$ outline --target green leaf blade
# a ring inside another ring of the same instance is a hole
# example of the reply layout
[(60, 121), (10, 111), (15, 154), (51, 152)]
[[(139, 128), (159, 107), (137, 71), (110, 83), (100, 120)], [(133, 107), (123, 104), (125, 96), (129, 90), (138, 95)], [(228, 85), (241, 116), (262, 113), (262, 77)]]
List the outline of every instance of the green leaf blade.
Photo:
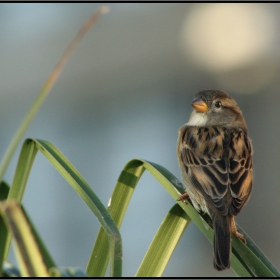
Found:
[(79, 31), (64, 53), (55, 67), (46, 81), (36, 99), (27, 113), (13, 137), (10, 143), (0, 164), (0, 181), (2, 181), (2, 178), (13, 155), (22, 137), (30, 124), (36, 115), (55, 83), (59, 77), (65, 65), (69, 59), (74, 50), (84, 36), (91, 27), (102, 14), (108, 13), (109, 9), (107, 6), (101, 6), (84, 24)]
[[(22, 199), (30, 171), (37, 151), (40, 150), (42, 153), (69, 183), (80, 196), (95, 215), (104, 229), (105, 229), (107, 241), (110, 249), (111, 270), (111, 276), (119, 277), (122, 273), (122, 243), (121, 236), (118, 229), (111, 216), (90, 187), (81, 175), (59, 150), (49, 142), (42, 140), (27, 139), (24, 143), (22, 148), (14, 178), (8, 197), (8, 199), (14, 199), (20, 203)], [(6, 260), (9, 251), (11, 236), (9, 232), (7, 232), (7, 239), (4, 243), (5, 245), (5, 249), (2, 253), (2, 260)], [(53, 263), (52, 259), (47, 254), (46, 257), (49, 264)]]
[(191, 220), (188, 216), (178, 204), (175, 204), (166, 216), (156, 234), (153, 239), (151, 244), (141, 264), (136, 273), (135, 277), (161, 277), (174, 250), (187, 226), (188, 226)]
[[(20, 155), (18, 161), (12, 184), (10, 190), (9, 188), (7, 199), (11, 200), (15, 200), (19, 203), (21, 203), (23, 196), (30, 171), (37, 151), (33, 142), (31, 141), (25, 141), (21, 149)], [(4, 245), (0, 251), (0, 260), (2, 264), (7, 258), (10, 247), (11, 239), (11, 233), (4, 228), (2, 234), (2, 238), (1, 244), (3, 241)], [(2, 185), (2, 189), (8, 186)]]
[[(4, 262), (8, 253), (9, 247), (7, 243), (9, 242), (8, 237), (9, 232), (8, 231), (2, 215), (0, 217), (0, 231), (1, 235), (0, 242), (0, 274), (2, 277), (2, 269), (3, 269), (2, 265)], [(9, 188), (8, 184), (2, 181), (0, 184), (0, 200), (2, 201), (7, 199), (9, 192), (10, 188)]]
[(19, 263), (20, 267), (21, 276), (30, 277), (45, 277), (49, 276), (46, 265), (44, 264), (42, 255), (36, 242), (31, 229), (19, 204), (14, 200), (8, 200), (0, 203), (0, 209), (1, 213), (4, 218), (6, 225), (12, 233), (14, 238), (15, 244), (15, 253)]
[(49, 142), (44, 140), (37, 140), (31, 139), (35, 144), (38, 150), (40, 150), (42, 153), (59, 172), (74, 189), (79, 195), (87, 205), (97, 218), (105, 231), (107, 235), (107, 241), (109, 245), (110, 250), (111, 270), (111, 276), (120, 277), (122, 273), (122, 243), (121, 236), (117, 227), (114, 221), (111, 216), (97, 196), (93, 191), (85, 180), (80, 174), (77, 170), (63, 154), (53, 145)]
[[(128, 172), (138, 177), (138, 179), (132, 184), (129, 179), (125, 180), (119, 178), (120, 182), (118, 181), (115, 187), (111, 201), (110, 212), (114, 219), (118, 221), (118, 227), (120, 227), (125, 212), (136, 185), (134, 184), (139, 181), (140, 177), (145, 170), (148, 170), (159, 182), (180, 206), (187, 214), (196, 225), (211, 243), (213, 243), (213, 231), (210, 218), (206, 215), (200, 215), (189, 202), (187, 204), (177, 200), (183, 192), (184, 188), (181, 182), (170, 172), (160, 165), (140, 159), (134, 159), (127, 163), (127, 164), (123, 169), (122, 174), (126, 174)], [(250, 241), (246, 246), (238, 239), (234, 236), (232, 236), (233, 241), (232, 244), (233, 248), (231, 258), (231, 266), (237, 275), (246, 277), (255, 276), (278, 276), (279, 273), (272, 265), (254, 243)], [(120, 203), (114, 203), (118, 200), (113, 199), (113, 197), (121, 196), (126, 193), (125, 188), (131, 188), (129, 200), (127, 198), (125, 205), (120, 205)], [(100, 248), (107, 245), (104, 243), (97, 246)], [(138, 166), (138, 169), (128, 168), (132, 166)], [(100, 241), (100, 235), (97, 236), (97, 241)], [(249, 241), (249, 237), (245, 234), (245, 238)], [(250, 265), (245, 265), (248, 260)], [(135, 175), (137, 171), (140, 176)], [(102, 256), (106, 256), (106, 251)], [(241, 228), (239, 227), (240, 231), (242, 232)], [(89, 272), (88, 274), (92, 276)]]
[[(120, 228), (126, 211), (135, 188), (145, 169), (140, 161), (134, 161), (128, 163), (123, 170), (118, 179), (118, 181), (111, 197), (107, 208), (113, 219), (118, 227)], [(94, 277), (101, 277), (105, 276), (109, 260), (109, 248), (108, 241), (105, 235), (103, 228), (100, 228), (90, 257), (88, 263), (86, 271), (89, 276)]]

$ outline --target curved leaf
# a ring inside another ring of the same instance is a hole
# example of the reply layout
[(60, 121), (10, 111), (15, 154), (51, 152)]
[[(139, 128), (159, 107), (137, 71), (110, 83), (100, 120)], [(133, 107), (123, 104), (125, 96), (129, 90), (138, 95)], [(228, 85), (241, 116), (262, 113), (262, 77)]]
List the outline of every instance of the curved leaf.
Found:
[[(118, 181), (109, 202), (107, 209), (111, 215), (115, 222), (119, 229), (122, 222), (127, 208), (135, 188), (139, 180), (145, 169), (141, 161), (130, 161), (125, 167), (119, 176)], [(91, 277), (102, 277), (105, 275), (109, 260), (109, 247), (107, 238), (103, 228), (100, 228), (99, 232), (96, 239), (91, 255), (89, 259), (86, 271), (87, 275)]]
[(26, 130), (38, 111), (57, 80), (69, 58), (76, 47), (86, 33), (101, 15), (107, 13), (110, 9), (106, 6), (101, 6), (84, 24), (68, 47), (63, 55), (46, 81), (44, 85), (30, 109), (25, 116), (22, 121), (18, 129), (12, 139), (10, 143), (0, 164), (0, 181), (2, 181), (2, 178), (13, 155), (22, 137)]
[[(37, 243), (45, 264), (48, 269), (52, 267), (56, 266), (54, 261), (53, 260), (46, 247), (36, 229), (33, 224), (24, 207), (22, 205), (22, 209), (29, 224), (33, 233), (35, 239)], [(7, 236), (8, 232), (5, 223), (4, 225), (4, 221), (1, 215), (0, 220), (0, 231), (1, 235), (0, 242), (0, 255), (3, 259), (6, 243), (7, 241)], [(10, 188), (7, 183), (6, 183), (2, 181), (0, 185), (0, 200), (4, 200), (7, 199), (9, 192)], [(14, 269), (13, 268), (9, 269), (10, 265), (5, 262), (4, 263), (4, 272), (7, 274), (10, 270), (14, 271)], [(3, 260), (0, 263), (1, 265), (3, 262)]]
[[(211, 243), (213, 242), (213, 231), (210, 218), (206, 215), (200, 215), (193, 207), (191, 203), (185, 203), (177, 200), (184, 190), (182, 183), (172, 174), (162, 166), (151, 162), (139, 159), (134, 159), (127, 163), (122, 172), (115, 187), (108, 210), (118, 226), (120, 227), (126, 210), (134, 190), (141, 176), (146, 169), (152, 174), (182, 208)], [(247, 241), (247, 246), (234, 236), (232, 236), (232, 247), (231, 266), (237, 275), (242, 276), (247, 276), (270, 277), (279, 276), (279, 273), (273, 266), (262, 252), (258, 248), (245, 232), (238, 226), (239, 231), (244, 234)], [(102, 276), (105, 274), (104, 269), (96, 274), (96, 270), (90, 268), (95, 268), (95, 267), (93, 254), (98, 255), (103, 247), (102, 258), (101, 263), (107, 260), (108, 248), (104, 239), (102, 230), (100, 230), (87, 268), (88, 275), (93, 276)], [(123, 204), (119, 202), (123, 200)]]
[(52, 164), (61, 174), (81, 197), (95, 215), (106, 232), (108, 236), (109, 240), (111, 256), (111, 276), (121, 276), (122, 270), (122, 245), (121, 236), (117, 227), (110, 215), (99, 199), (95, 194), (87, 183), (84, 179), (63, 154), (54, 146), (50, 143), (46, 141), (42, 140), (33, 140), (36, 146), (42, 153)]
[[(2, 276), (2, 271), (3, 267), (2, 266), (5, 259), (6, 254), (6, 250), (8, 250), (9, 246), (5, 245), (9, 242), (7, 242), (8, 234), (9, 233), (7, 229), (6, 225), (2, 216), (1, 214), (0, 219), (0, 231), (1, 235), (0, 242), (0, 276)], [(2, 181), (0, 184), (0, 201), (5, 200), (7, 199), (9, 191), (9, 187), (6, 182)], [(7, 263), (6, 268), (9, 268), (9, 264), (8, 265)]]
[(43, 258), (41, 254), (30, 227), (20, 206), (16, 201), (12, 200), (6, 200), (0, 204), (0, 211), (5, 221), (7, 226), (10, 230), (14, 238), (15, 243), (15, 253), (19, 263), (20, 268), (21, 276), (28, 277), (45, 277), (49, 276), (47, 269), (43, 261)]
[(141, 264), (136, 273), (135, 277), (160, 277), (162, 274), (170, 258), (184, 231), (191, 221), (189, 217), (179, 205), (175, 204), (166, 216), (156, 234), (153, 239), (151, 244), (146, 254), (143, 259)]
[[(69, 183), (84, 201), (95, 215), (106, 232), (106, 237), (109, 241), (111, 262), (111, 275), (116, 277), (121, 276), (122, 270), (122, 243), (119, 231), (112, 218), (102, 203), (92, 190), (86, 181), (62, 153), (57, 148), (47, 141), (41, 140), (27, 139), (23, 144), (16, 171), (15, 175), (8, 198), (9, 199), (14, 199), (19, 202), (21, 202), (26, 185), (26, 184), (37, 150), (40, 151)], [(10, 245), (10, 235), (8, 238), (6, 254)]]

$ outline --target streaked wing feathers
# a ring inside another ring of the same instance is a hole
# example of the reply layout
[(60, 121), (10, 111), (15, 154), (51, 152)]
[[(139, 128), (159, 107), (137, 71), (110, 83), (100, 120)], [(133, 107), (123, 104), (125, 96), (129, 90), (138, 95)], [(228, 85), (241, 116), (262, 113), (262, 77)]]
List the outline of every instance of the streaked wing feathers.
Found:
[[(220, 127), (207, 127), (183, 126), (181, 133), (181, 144), (180, 155), (186, 171), (193, 185), (203, 196), (206, 201), (217, 209), (222, 215), (226, 215), (229, 210), (232, 215), (237, 215), (248, 199), (251, 190), (252, 180), (252, 153), (250, 141), (242, 129), (235, 128), (231, 129)], [(229, 189), (232, 198), (228, 199)], [(250, 186), (248, 189), (248, 183)]]

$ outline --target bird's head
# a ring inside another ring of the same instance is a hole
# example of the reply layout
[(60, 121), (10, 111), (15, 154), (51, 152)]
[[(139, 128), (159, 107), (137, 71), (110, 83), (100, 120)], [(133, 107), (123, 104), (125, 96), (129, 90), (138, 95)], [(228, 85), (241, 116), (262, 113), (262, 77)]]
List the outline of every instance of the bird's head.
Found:
[(225, 126), (235, 126), (242, 127), (247, 130), (247, 127), (241, 111), (238, 106), (235, 100), (225, 92), (218, 90), (204, 90), (197, 93), (191, 105), (192, 105), (194, 109), (192, 113), (189, 120), (188, 125), (201, 126), (214, 126), (218, 125)]

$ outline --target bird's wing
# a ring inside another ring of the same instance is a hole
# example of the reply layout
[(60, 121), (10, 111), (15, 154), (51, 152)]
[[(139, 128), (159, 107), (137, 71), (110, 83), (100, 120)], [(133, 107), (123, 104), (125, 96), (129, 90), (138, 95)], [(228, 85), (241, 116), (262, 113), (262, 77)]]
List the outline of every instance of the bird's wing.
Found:
[(231, 141), (231, 145), (230, 152), (232, 153), (230, 157), (230, 165), (229, 172), (230, 186), (231, 194), (233, 198), (232, 203), (230, 207), (230, 213), (233, 215), (237, 215), (245, 204), (249, 198), (251, 192), (252, 184), (253, 170), (252, 153), (253, 153), (252, 149), (251, 142), (246, 133), (241, 130), (237, 131), (237, 130), (232, 133)]
[[(215, 208), (223, 215), (227, 214), (229, 210), (234, 216), (238, 213), (248, 198), (245, 188), (250, 178), (250, 174), (249, 170), (253, 160), (249, 151), (250, 141), (243, 146), (248, 148), (245, 153), (241, 145), (241, 138), (236, 139), (232, 146), (229, 137), (235, 134), (228, 136), (227, 131), (221, 127), (206, 127), (184, 126), (181, 136), (181, 141), (180, 156), (191, 184), (201, 193), (206, 201)], [(237, 147), (237, 152), (233, 154), (232, 149)], [(239, 156), (242, 150), (243, 157)], [(231, 197), (228, 190), (231, 189)]]

